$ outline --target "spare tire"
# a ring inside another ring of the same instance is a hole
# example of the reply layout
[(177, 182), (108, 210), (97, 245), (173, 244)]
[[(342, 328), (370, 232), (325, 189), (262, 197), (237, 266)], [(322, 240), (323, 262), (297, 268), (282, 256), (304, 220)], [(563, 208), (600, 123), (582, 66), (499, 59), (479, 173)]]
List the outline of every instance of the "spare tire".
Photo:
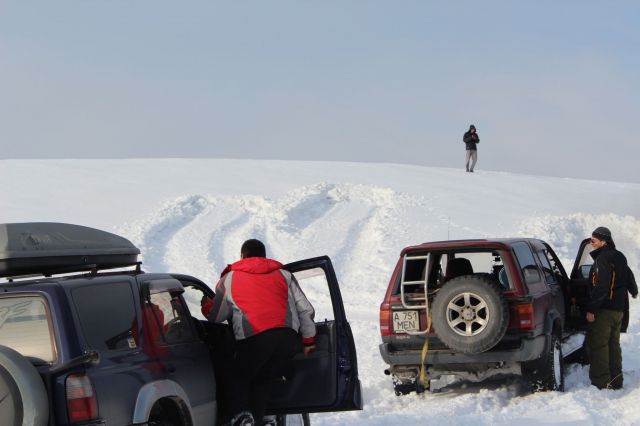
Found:
[(0, 345), (0, 424), (4, 426), (47, 426), (49, 413), (47, 395), (43, 381), (34, 366), (23, 356), (13, 349)]
[(509, 321), (509, 312), (507, 303), (502, 295), (498, 282), (484, 275), (466, 275), (451, 279), (439, 290), (434, 299), (431, 311), (433, 327), (440, 340), (451, 349), (467, 354), (479, 353), (489, 350), (499, 342), (505, 334)]

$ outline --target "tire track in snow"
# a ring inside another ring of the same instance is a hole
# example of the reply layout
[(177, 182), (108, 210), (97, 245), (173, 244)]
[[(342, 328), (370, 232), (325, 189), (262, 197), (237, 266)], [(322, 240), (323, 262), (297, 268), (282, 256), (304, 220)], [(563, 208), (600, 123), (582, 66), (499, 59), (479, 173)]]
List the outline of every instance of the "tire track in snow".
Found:
[(218, 275), (227, 264), (237, 261), (240, 255), (240, 249), (243, 242), (248, 239), (253, 238), (261, 240), (267, 246), (267, 255), (270, 255), (270, 245), (265, 232), (265, 227), (273, 209), (273, 202), (264, 197), (254, 196), (245, 196), (243, 197), (237, 197), (225, 198), (225, 202), (229, 203), (241, 212), (242, 218), (229, 224), (222, 229), (216, 231), (217, 236), (209, 238), (216, 242), (209, 245), (209, 253), (216, 253), (213, 257), (217, 258), (220, 265), (220, 269)]
[(180, 198), (167, 204), (157, 213), (138, 225), (134, 225), (133, 230), (128, 234), (133, 236), (132, 240), (140, 248), (145, 268), (152, 271), (167, 271), (166, 258), (167, 248), (176, 233), (191, 222), (204, 211), (208, 203), (204, 197), (197, 195), (193, 195)]
[(428, 200), (418, 200), (385, 188), (357, 184), (321, 184), (303, 187), (276, 201), (257, 196), (225, 197), (208, 197), (197, 195), (180, 198), (166, 205), (130, 233), (143, 251), (146, 263), (152, 270), (187, 269), (210, 275), (214, 269), (222, 269), (227, 263), (236, 259), (240, 244), (247, 238), (262, 239), (275, 257), (290, 261), (326, 254), (334, 259), (336, 270), (345, 282), (352, 276), (359, 277), (359, 271), (374, 268), (379, 273), (388, 271), (390, 261), (404, 245), (417, 243), (424, 239), (415, 235), (431, 233), (424, 225), (414, 228), (401, 219), (410, 210), (422, 217), (431, 213), (433, 209), (426, 206)]
[[(293, 192), (283, 200), (282, 207), (286, 216), (285, 226), (292, 229), (290, 232), (296, 231), (300, 232), (308, 228), (315, 222), (323, 218), (331, 208), (343, 200), (337, 196), (335, 189), (338, 185), (332, 184), (321, 183), (313, 186), (302, 188)], [(286, 208), (286, 204), (290, 204), (290, 207)]]
[[(274, 257), (289, 261), (326, 254), (333, 258), (339, 273), (348, 275), (355, 259), (368, 255), (358, 252), (370, 250), (361, 240), (364, 234), (384, 226), (371, 223), (384, 221), (396, 202), (397, 195), (390, 190), (362, 185), (320, 183), (309, 187), (303, 187), (276, 201), (257, 196), (227, 197), (208, 197), (197, 195), (180, 198), (167, 204), (131, 232), (144, 254), (146, 266), (154, 270), (187, 269), (208, 275), (215, 269), (222, 269), (227, 263), (236, 259), (240, 244), (247, 238), (258, 238), (263, 240), (271, 250)], [(377, 241), (377, 251), (384, 250), (388, 242), (383, 238)], [(382, 197), (378, 194), (389, 191)], [(386, 234), (394, 235), (396, 231)]]
[(337, 185), (322, 183), (296, 190), (274, 203), (273, 209), (269, 214), (264, 223), (265, 236), (276, 258), (287, 262), (326, 254), (334, 258), (345, 244), (345, 239), (355, 231), (349, 229), (365, 215), (358, 206), (347, 205), (348, 199), (337, 189)]
[(167, 244), (166, 263), (170, 270), (175, 271), (185, 270), (209, 283), (213, 281), (217, 275), (226, 265), (221, 255), (216, 251), (212, 251), (211, 238), (215, 239), (217, 235), (229, 228), (234, 228), (247, 219), (246, 213), (239, 208), (237, 204), (224, 199), (220, 200), (208, 198), (205, 210), (176, 232)]
[[(250, 218), (248, 213), (244, 212), (240, 212), (234, 219), (226, 223), (208, 235), (207, 248), (207, 261), (211, 266), (213, 274), (211, 284), (215, 285), (219, 276), (222, 272), (228, 263), (232, 261), (230, 257), (225, 255), (225, 249), (224, 251), (226, 237), (229, 231), (240, 227), (248, 222)], [(239, 251), (239, 246), (235, 251)]]

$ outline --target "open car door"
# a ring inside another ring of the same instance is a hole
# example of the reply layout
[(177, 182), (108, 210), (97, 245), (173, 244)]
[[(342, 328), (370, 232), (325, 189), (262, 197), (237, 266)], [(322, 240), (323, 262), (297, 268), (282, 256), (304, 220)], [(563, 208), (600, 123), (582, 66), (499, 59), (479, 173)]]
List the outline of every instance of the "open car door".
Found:
[(275, 414), (304, 413), (356, 410), (362, 409), (361, 387), (358, 377), (356, 353), (353, 336), (346, 317), (337, 279), (330, 258), (325, 256), (287, 264), (284, 268), (292, 273), (316, 311), (316, 350), (306, 357), (300, 352), (293, 359), (293, 373), (287, 381), (275, 383), (268, 402), (268, 412)]
[(570, 296), (570, 314), (569, 318), (571, 326), (578, 330), (586, 330), (587, 326), (586, 317), (586, 305), (588, 301), (591, 284), (589, 274), (591, 267), (594, 262), (590, 254), (594, 250), (590, 242), (590, 237), (582, 241), (579, 248), (570, 277), (569, 298)]

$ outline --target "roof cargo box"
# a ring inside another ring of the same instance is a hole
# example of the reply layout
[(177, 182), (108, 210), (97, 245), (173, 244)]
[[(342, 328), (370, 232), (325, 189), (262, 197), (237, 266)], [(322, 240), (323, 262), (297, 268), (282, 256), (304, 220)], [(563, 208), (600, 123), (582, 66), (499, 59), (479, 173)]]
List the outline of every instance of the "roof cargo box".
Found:
[(96, 229), (72, 224), (39, 222), (41, 223), (20, 223), (0, 224), (0, 277), (11, 277), (29, 275), (49, 275), (57, 273), (77, 272), (95, 269), (108, 269), (136, 265), (140, 251), (129, 240), (114, 234)]

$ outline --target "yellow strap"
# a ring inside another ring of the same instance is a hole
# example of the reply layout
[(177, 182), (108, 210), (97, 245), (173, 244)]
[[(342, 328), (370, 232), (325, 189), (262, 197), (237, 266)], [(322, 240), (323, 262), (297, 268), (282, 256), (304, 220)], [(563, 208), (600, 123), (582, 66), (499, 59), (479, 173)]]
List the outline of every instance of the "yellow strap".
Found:
[(426, 389), (428, 386), (428, 380), (426, 368), (426, 358), (428, 350), (429, 342), (429, 331), (431, 327), (431, 312), (429, 309), (429, 313), (427, 317), (427, 331), (424, 344), (422, 349), (421, 360), (421, 364), (420, 375), (419, 379), (422, 386)]

